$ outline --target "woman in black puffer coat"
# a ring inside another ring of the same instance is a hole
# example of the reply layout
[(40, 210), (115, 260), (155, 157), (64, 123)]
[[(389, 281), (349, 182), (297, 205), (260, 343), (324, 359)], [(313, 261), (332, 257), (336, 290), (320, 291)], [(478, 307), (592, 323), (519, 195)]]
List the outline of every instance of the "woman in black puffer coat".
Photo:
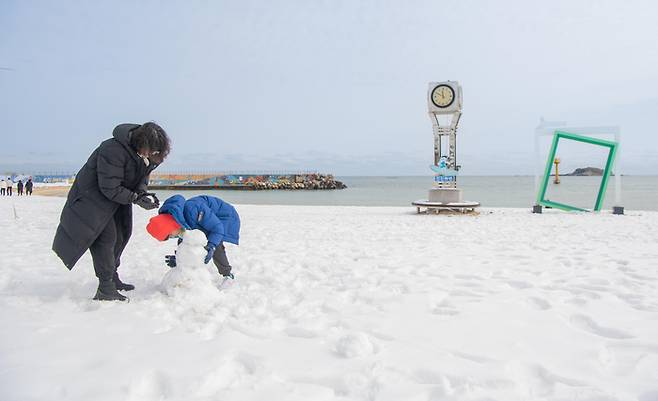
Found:
[(116, 290), (132, 290), (135, 286), (121, 282), (117, 273), (121, 255), (132, 233), (132, 203), (147, 209), (156, 209), (159, 205), (157, 198), (147, 192), (148, 176), (166, 157), (170, 150), (170, 141), (165, 131), (155, 123), (150, 122), (142, 125), (132, 124), (121, 124), (114, 129), (113, 137), (101, 143), (78, 173), (69, 193), (53, 243), (53, 249), (70, 271), (88, 249), (91, 253), (95, 272), (100, 282), (94, 300), (128, 300)]

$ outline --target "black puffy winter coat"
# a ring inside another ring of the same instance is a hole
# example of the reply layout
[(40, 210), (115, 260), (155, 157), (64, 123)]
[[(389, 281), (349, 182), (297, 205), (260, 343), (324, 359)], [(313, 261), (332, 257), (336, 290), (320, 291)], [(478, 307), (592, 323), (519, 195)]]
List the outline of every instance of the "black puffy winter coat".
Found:
[(72, 269), (79, 259), (89, 248), (116, 213), (119, 223), (118, 229), (124, 234), (117, 237), (124, 239), (121, 244), (115, 244), (120, 254), (127, 243), (132, 232), (132, 202), (134, 193), (146, 189), (149, 175), (158, 165), (151, 163), (148, 167), (129, 143), (131, 131), (140, 126), (136, 124), (121, 124), (114, 129), (112, 138), (105, 141), (94, 151), (78, 173), (68, 195), (67, 201), (62, 211), (52, 248), (68, 268)]

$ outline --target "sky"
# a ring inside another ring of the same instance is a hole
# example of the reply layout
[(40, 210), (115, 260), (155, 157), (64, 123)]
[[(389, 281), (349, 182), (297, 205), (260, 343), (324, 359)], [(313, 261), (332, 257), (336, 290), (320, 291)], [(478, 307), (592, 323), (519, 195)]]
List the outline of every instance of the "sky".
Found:
[[(464, 175), (530, 175), (539, 161), (534, 152), (534, 131), (541, 117), (577, 125), (620, 125), (622, 133), (621, 166), (626, 174), (658, 174), (658, 124), (658, 3), (651, 1), (375, 1), (371, 0), (193, 1), (1, 1), (0, 10), (0, 170), (77, 170), (117, 123), (157, 121), (171, 136), (174, 148), (162, 171), (321, 171), (342, 175), (428, 175), (433, 156), (431, 123), (427, 114), (427, 86), (430, 81), (457, 80), (463, 87), (463, 112), (458, 131), (458, 158)], [(587, 154), (561, 154), (564, 162), (588, 164)], [(544, 139), (541, 148), (548, 151), (549, 139)]]

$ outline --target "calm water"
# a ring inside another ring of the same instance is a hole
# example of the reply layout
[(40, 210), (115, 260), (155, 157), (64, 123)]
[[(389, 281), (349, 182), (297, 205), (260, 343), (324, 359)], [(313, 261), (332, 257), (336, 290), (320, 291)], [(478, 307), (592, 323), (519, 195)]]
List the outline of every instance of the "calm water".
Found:
[[(322, 205), (367, 206), (409, 206), (412, 201), (427, 198), (427, 190), (432, 186), (432, 177), (337, 177), (349, 187), (345, 190), (325, 191), (241, 191), (221, 190), (199, 191), (180, 191), (187, 198), (201, 194), (210, 194), (236, 204)], [(464, 199), (479, 202), (486, 207), (532, 207), (536, 197), (534, 190), (534, 176), (498, 176), (494, 177), (472, 176), (459, 177), (459, 187), (463, 189)], [(602, 177), (561, 177), (561, 185), (549, 184), (547, 199), (590, 209), (593, 207)], [(621, 205), (630, 210), (658, 210), (658, 176), (623, 176), (622, 181), (622, 200)], [(610, 209), (614, 203), (614, 178), (611, 177), (604, 203), (606, 209)], [(170, 191), (156, 191), (162, 200), (178, 192)]]

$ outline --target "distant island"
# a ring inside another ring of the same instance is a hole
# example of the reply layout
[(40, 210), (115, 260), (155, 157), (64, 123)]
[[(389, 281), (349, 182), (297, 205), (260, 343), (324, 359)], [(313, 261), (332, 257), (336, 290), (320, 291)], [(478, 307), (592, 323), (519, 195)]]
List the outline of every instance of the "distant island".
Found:
[(562, 174), (565, 176), (602, 176), (604, 171), (603, 169), (592, 167), (587, 167), (583, 168), (576, 168), (572, 173), (566, 174)]
[[(565, 174), (560, 174), (560, 176), (602, 176), (604, 171), (604, 170), (599, 168), (593, 167), (586, 167), (584, 168), (576, 168), (573, 172)], [(555, 176), (554, 172), (553, 174), (550, 174), (550, 176)], [(611, 173), (611, 176), (614, 176), (614, 173)]]
[[(575, 169), (572, 173), (562, 175), (565, 176), (602, 176), (604, 172), (604, 170), (599, 168), (591, 167), (587, 167), (583, 168), (579, 168)], [(612, 173), (609, 175), (613, 176), (616, 174)], [(624, 175), (623, 173), (622, 176)]]

